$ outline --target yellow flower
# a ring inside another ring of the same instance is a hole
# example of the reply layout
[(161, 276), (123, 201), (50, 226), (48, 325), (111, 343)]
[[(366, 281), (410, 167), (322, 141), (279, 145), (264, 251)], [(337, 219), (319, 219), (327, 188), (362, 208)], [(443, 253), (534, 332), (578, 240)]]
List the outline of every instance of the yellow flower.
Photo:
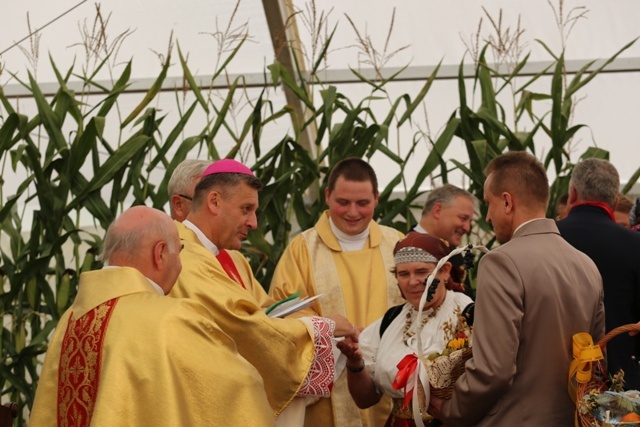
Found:
[(467, 347), (468, 347), (468, 339), (464, 338), (454, 338), (447, 343), (447, 347), (457, 350), (457, 349), (461, 349)]

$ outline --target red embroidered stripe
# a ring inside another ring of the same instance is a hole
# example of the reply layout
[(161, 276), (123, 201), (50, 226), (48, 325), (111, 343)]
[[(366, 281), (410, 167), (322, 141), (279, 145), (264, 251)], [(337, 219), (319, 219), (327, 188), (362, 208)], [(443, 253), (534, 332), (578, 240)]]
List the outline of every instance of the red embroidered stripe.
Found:
[(312, 317), (314, 344), (315, 350), (311, 368), (303, 383), (298, 391), (297, 396), (320, 396), (329, 397), (333, 385), (335, 369), (335, 363), (333, 353), (332, 337), (334, 332), (331, 322), (327, 319), (319, 317)]
[(59, 368), (58, 389), (58, 427), (72, 426), (77, 427), (89, 427), (99, 386), (102, 352), (104, 339), (110, 318), (118, 299), (116, 298), (102, 304), (78, 319), (74, 319), (72, 312), (62, 344)]

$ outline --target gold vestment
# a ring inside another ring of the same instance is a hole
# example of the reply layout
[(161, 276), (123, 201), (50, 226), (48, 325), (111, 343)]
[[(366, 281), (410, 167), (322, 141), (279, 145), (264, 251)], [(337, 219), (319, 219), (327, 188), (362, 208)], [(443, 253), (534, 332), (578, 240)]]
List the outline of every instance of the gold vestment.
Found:
[[(122, 425), (143, 426), (275, 425), (260, 375), (237, 351), (233, 340), (218, 327), (205, 307), (194, 301), (173, 299), (158, 294), (147, 279), (136, 269), (125, 267), (116, 267), (81, 274), (77, 298), (60, 320), (49, 347), (38, 387), (29, 425), (33, 427), (66, 425), (58, 422), (56, 414), (67, 414), (66, 420), (76, 417), (59, 404), (59, 390), (70, 390), (63, 375), (59, 380), (59, 373), (69, 372), (92, 375), (90, 368), (97, 354), (101, 353), (98, 378), (89, 380), (97, 385), (97, 394), (90, 404), (90, 426), (117, 426)], [(96, 328), (105, 328), (101, 348), (82, 348), (83, 358), (73, 359), (74, 365), (69, 367), (70, 360), (64, 355), (63, 343), (69, 323), (82, 321), (87, 315), (113, 305), (108, 323), (94, 322), (86, 329), (89, 333)], [(88, 419), (83, 418), (72, 425), (89, 426)], [(81, 390), (76, 398), (83, 399), (85, 395)], [(81, 359), (88, 363), (76, 363)]]
[[(326, 210), (314, 227), (305, 231), (292, 240), (285, 250), (277, 266), (270, 287), (270, 295), (278, 300), (299, 291), (301, 297), (323, 294), (316, 303), (295, 315), (317, 315), (324, 316), (336, 313), (344, 315), (355, 325), (364, 327), (383, 316), (388, 307), (404, 303), (391, 270), (394, 266), (393, 251), (395, 244), (403, 235), (398, 231), (371, 221), (369, 227), (369, 237), (363, 250), (342, 252), (340, 244), (331, 229), (328, 212)], [(336, 383), (329, 399), (322, 399), (307, 407), (305, 426), (366, 427), (383, 426), (391, 410), (391, 402), (386, 398), (374, 408), (360, 411), (350, 396), (347, 386), (347, 373), (343, 371)]]
[[(180, 223), (176, 223), (184, 248), (181, 253), (182, 271), (176, 284), (169, 295), (178, 298), (192, 298), (203, 304), (212, 314), (220, 328), (234, 339), (240, 354), (256, 367), (262, 376), (268, 399), (273, 410), (273, 417), (277, 417), (295, 396), (310, 370), (314, 357), (314, 346), (313, 335), (302, 321), (295, 319), (272, 319), (265, 315), (263, 305), (270, 299), (265, 295), (259, 298), (254, 297), (255, 292), (266, 294), (260, 286), (252, 286), (252, 290), (245, 289), (226, 274), (217, 258), (203, 246), (194, 232)], [(236, 265), (239, 272), (247, 271), (246, 267)], [(230, 251), (234, 260), (238, 260), (236, 251)]]

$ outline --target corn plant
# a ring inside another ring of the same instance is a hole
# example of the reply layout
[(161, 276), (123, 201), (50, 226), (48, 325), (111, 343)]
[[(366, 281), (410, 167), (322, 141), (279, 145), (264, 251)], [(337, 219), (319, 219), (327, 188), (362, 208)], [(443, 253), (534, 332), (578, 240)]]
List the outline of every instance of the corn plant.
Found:
[[(510, 127), (497, 97), (505, 83), (514, 81), (526, 59), (506, 75), (489, 68), (483, 54), (479, 56), (472, 86), (480, 90), (481, 106), (476, 110), (468, 105), (466, 77), (460, 71), (458, 97), (461, 103), (441, 132), (426, 142), (433, 148), (415, 176), (408, 176), (404, 166), (415, 155), (417, 143), (424, 143), (424, 135), (418, 133), (403, 155), (389, 146), (392, 134), (417, 122), (416, 115), (432, 85), (437, 84), (437, 67), (418, 93), (392, 98), (385, 88), (395, 77), (371, 81), (354, 71), (354, 75), (372, 90), (363, 100), (348, 99), (337, 87), (321, 83), (316, 72), (331, 43), (331, 34), (318, 49), (311, 68), (312, 82), (291, 74), (278, 62), (270, 65), (265, 89), (253, 100), (248, 97), (241, 78), (234, 80), (225, 91), (199, 87), (180, 46), (170, 47), (153, 84), (131, 111), (123, 111), (119, 101), (130, 83), (132, 63), (124, 63), (108, 88), (100, 85), (86, 68), (80, 75), (85, 88), (101, 91), (91, 98), (68, 88), (73, 67), (62, 74), (51, 59), (59, 87), (54, 97), (46, 98), (32, 75), (22, 83), (30, 91), (36, 112), (31, 118), (19, 112), (0, 90), (0, 162), (3, 171), (27, 172), (14, 194), (5, 195), (0, 181), (0, 231), (8, 239), (8, 248), (2, 248), (0, 270), (0, 315), (4, 319), (0, 341), (0, 393), (27, 411), (33, 403), (42, 356), (60, 316), (74, 302), (80, 273), (102, 266), (97, 259), (103, 231), (123, 209), (137, 203), (167, 209), (166, 183), (176, 165), (190, 155), (212, 160), (229, 157), (247, 161), (267, 186), (260, 192), (259, 228), (251, 232), (243, 248), (259, 280), (266, 286), (293, 230), (312, 227), (326, 207), (322, 196), (328, 171), (343, 157), (382, 155), (401, 171), (380, 191), (380, 202), (374, 216), (379, 222), (407, 233), (417, 221), (413, 214), (424, 181), (438, 175), (444, 182), (453, 167), (462, 170), (470, 179), (469, 189), (481, 199), (484, 166), (492, 158), (508, 149), (535, 151), (534, 135), (542, 130), (554, 141), (545, 163), (560, 175), (554, 186), (562, 187), (570, 165), (564, 147), (578, 128), (569, 125), (571, 97), (603, 68), (577, 74), (567, 89), (558, 84), (563, 68), (563, 56), (557, 55), (552, 85), (548, 94), (527, 92), (529, 85), (541, 76), (534, 76), (516, 91), (521, 100), (516, 109), (516, 121), (525, 115), (535, 124), (529, 133)], [(278, 120), (290, 119), (292, 112), (288, 105), (279, 106), (270, 98), (273, 87), (288, 86), (309, 110), (305, 121), (292, 120), (294, 129), (267, 150), (262, 139), (263, 130)], [(175, 91), (177, 114), (166, 114), (153, 107), (169, 69), (174, 49), (187, 86)], [(220, 76), (239, 51), (247, 35), (228, 34), (237, 43), (230, 49), (228, 42), (213, 75)], [(470, 159), (466, 163), (447, 158), (447, 149), (456, 136), (464, 141)], [(313, 155), (298, 143), (298, 136), (309, 127), (317, 129)], [(539, 99), (552, 100), (552, 110), (539, 115), (531, 106)], [(377, 118), (372, 108), (374, 101), (389, 105), (385, 114)], [(36, 206), (29, 230), (25, 230), (26, 205)], [(232, 148), (225, 152), (215, 143), (221, 139), (232, 140)], [(97, 69), (107, 65), (112, 51), (95, 64)], [(206, 120), (195, 126), (194, 113), (203, 112)], [(92, 217), (94, 228), (82, 227), (84, 216)], [(315, 99), (309, 84), (321, 85)], [(400, 187), (405, 191), (398, 199), (393, 192)], [(586, 155), (606, 155), (593, 148)], [(193, 101), (185, 102), (187, 92), (194, 95)], [(166, 171), (159, 179), (154, 170)], [(16, 424), (25, 425), (21, 417)], [(486, 228), (481, 217), (478, 223)]]
[[(9, 394), (11, 399), (28, 407), (32, 406), (38, 374), (39, 355), (45, 351), (48, 338), (60, 316), (68, 307), (76, 295), (79, 273), (99, 267), (95, 257), (102, 237), (79, 226), (81, 211), (85, 209), (102, 229), (114, 219), (127, 191), (113, 191), (109, 205), (105, 200), (102, 190), (108, 184), (117, 189), (123, 188), (122, 178), (133, 174), (132, 162), (138, 153), (145, 150), (151, 139), (141, 131), (114, 149), (104, 138), (105, 116), (110, 107), (109, 93), (103, 100), (100, 113), (91, 117), (82, 114), (75, 94), (66, 87), (70, 72), (62, 76), (52, 63), (58, 77), (59, 89), (51, 100), (46, 100), (32, 76), (24, 85), (30, 90), (38, 113), (30, 118), (18, 113), (4, 96), (0, 97), (6, 115), (0, 130), (0, 155), (4, 167), (23, 168), (27, 171), (27, 179), (21, 183), (16, 192), (4, 201), (0, 210), (0, 229), (8, 237), (10, 250), (2, 252), (0, 271), (3, 289), (0, 299), (0, 313), (10, 326), (2, 330), (1, 350), (3, 362), (0, 366), (3, 394)], [(23, 214), (18, 208), (28, 203), (36, 205), (28, 240), (23, 235)], [(110, 156), (105, 160), (99, 150), (106, 150)], [(70, 256), (65, 253), (66, 247), (71, 247)], [(65, 135), (63, 128), (72, 130)]]
[[(564, 55), (553, 55), (553, 63), (545, 70), (519, 84), (515, 94), (519, 96), (519, 101), (515, 107), (513, 128), (509, 124), (505, 110), (497, 98), (500, 92), (518, 77), (518, 73), (526, 64), (528, 56), (518, 63), (511, 73), (504, 74), (488, 66), (485, 57), (486, 49), (481, 52), (472, 81), (472, 87), (480, 92), (480, 107), (474, 111), (469, 105), (466, 80), (461, 62), (458, 82), (460, 105), (457, 113), (449, 123), (456, 123), (456, 135), (464, 141), (469, 159), (467, 164), (455, 160), (451, 160), (470, 180), (470, 191), (482, 200), (484, 179), (483, 170), (493, 158), (509, 150), (525, 150), (540, 156), (535, 140), (540, 132), (551, 141), (551, 147), (544, 158), (544, 166), (556, 176), (551, 186), (551, 197), (547, 216), (553, 218), (556, 199), (568, 192), (568, 182), (572, 166), (568, 145), (577, 131), (587, 125), (583, 124), (571, 125), (572, 104), (577, 92), (600, 73), (603, 69), (633, 44), (635, 40), (626, 45), (601, 65), (592, 70), (595, 61), (587, 64), (573, 76), (567, 88), (561, 83), (565, 77)], [(532, 92), (528, 88), (551, 68), (553, 72), (548, 92)], [(595, 147), (588, 147), (580, 158), (591, 157), (608, 158), (608, 151)], [(490, 226), (484, 222), (485, 208), (481, 203), (481, 215), (478, 221), (479, 227), (487, 232)], [(549, 109), (536, 110), (534, 104), (540, 101), (551, 101)], [(523, 123), (529, 123), (532, 129), (526, 132), (514, 130), (524, 127)], [(633, 182), (637, 179), (640, 169), (634, 175)], [(495, 81), (499, 82), (497, 89)]]

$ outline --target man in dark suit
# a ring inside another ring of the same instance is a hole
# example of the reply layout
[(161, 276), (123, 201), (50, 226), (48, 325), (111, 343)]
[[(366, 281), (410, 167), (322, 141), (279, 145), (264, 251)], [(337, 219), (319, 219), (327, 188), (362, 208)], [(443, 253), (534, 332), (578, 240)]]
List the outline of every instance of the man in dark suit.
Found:
[(596, 341), (604, 335), (604, 314), (601, 278), (595, 265), (586, 255), (574, 249), (560, 235), (553, 219), (544, 219), (549, 198), (548, 181), (545, 169), (535, 157), (525, 152), (510, 152), (494, 158), (485, 171), (484, 199), (488, 206), (487, 221), (493, 226), (497, 239), (502, 245), (492, 250), (480, 260), (473, 337), (473, 357), (465, 364), (465, 371), (457, 381), (450, 400), (431, 399), (430, 413), (442, 420), (447, 427), (490, 426), (494, 427), (519, 425), (556, 427), (573, 425), (575, 406), (566, 390), (572, 353), (572, 338), (575, 333), (589, 332)]
[[(570, 211), (568, 217), (557, 224), (561, 234), (571, 245), (588, 255), (595, 263), (603, 277), (606, 326), (607, 332), (619, 326), (640, 321), (640, 234), (627, 229), (615, 222), (613, 214), (618, 200), (619, 178), (618, 172), (610, 162), (599, 159), (585, 159), (577, 164), (573, 170), (570, 182), (569, 199)], [(609, 373), (614, 374), (621, 368), (625, 371), (626, 389), (640, 389), (640, 370), (638, 364), (640, 356), (640, 336), (633, 337), (623, 334), (612, 339), (607, 346), (607, 356)]]

